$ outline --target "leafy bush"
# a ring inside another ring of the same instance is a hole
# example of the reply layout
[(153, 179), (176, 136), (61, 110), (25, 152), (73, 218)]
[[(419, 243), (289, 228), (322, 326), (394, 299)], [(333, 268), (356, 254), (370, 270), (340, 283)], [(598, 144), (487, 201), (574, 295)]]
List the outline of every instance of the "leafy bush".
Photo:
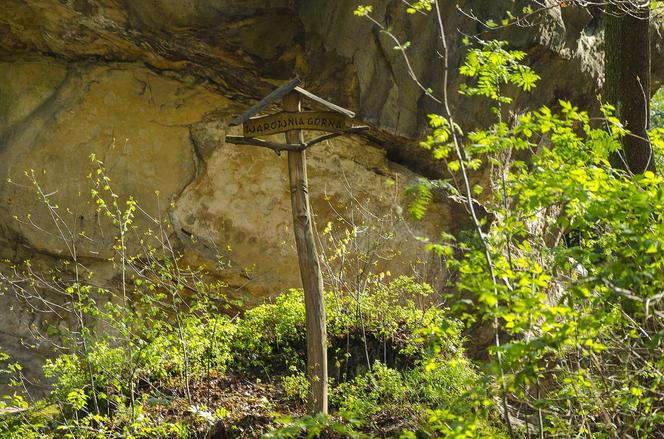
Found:
[[(164, 330), (165, 325), (157, 324), (158, 332), (157, 336), (147, 336), (137, 341), (141, 348), (138, 352), (130, 353), (126, 346), (109, 347), (113, 339), (99, 341), (89, 346), (88, 355), (83, 357), (79, 354), (64, 354), (52, 359), (47, 359), (44, 365), (45, 376), (54, 380), (52, 395), (55, 400), (64, 400), (69, 393), (86, 388), (87, 392), (98, 391), (100, 396), (104, 399), (112, 397), (115, 403), (120, 403), (131, 393), (130, 383), (154, 384), (172, 377), (179, 377), (187, 373), (190, 378), (199, 378), (207, 369), (223, 373), (232, 359), (231, 348), (231, 341), (236, 328), (226, 316), (209, 316), (204, 319), (197, 315), (183, 315), (181, 319), (182, 324), (179, 330), (174, 328)], [(89, 389), (94, 382), (95, 389)], [(93, 383), (88, 378), (93, 377)], [(154, 327), (150, 332), (155, 333)]]
[(290, 366), (302, 367), (305, 331), (305, 316), (303, 296), (301, 290), (290, 290), (289, 292), (278, 297), (274, 303), (261, 305), (246, 311), (237, 324), (237, 331), (232, 343), (233, 349), (236, 354), (236, 361), (246, 367), (251, 367), (260, 369), (265, 368), (288, 370)]
[(273, 429), (262, 436), (263, 439), (296, 439), (304, 437), (311, 439), (321, 437), (325, 434), (335, 435), (346, 438), (359, 439), (372, 437), (355, 430), (352, 426), (336, 421), (329, 416), (320, 413), (315, 415), (306, 415), (298, 418), (286, 417), (277, 418), (277, 422), (281, 427)]
[[(369, 349), (366, 345), (372, 340), (378, 345), (389, 345), (400, 355), (416, 357), (422, 353), (423, 344), (417, 341), (416, 331), (423, 326), (441, 321), (444, 317), (443, 311), (433, 306), (419, 307), (414, 299), (427, 297), (433, 293), (430, 285), (415, 282), (412, 278), (401, 276), (389, 282), (374, 281), (363, 297), (340, 293), (326, 293), (326, 302), (328, 345), (332, 348), (333, 358), (338, 362), (347, 360), (348, 351), (343, 349), (349, 345)], [(232, 342), (232, 348), (237, 353), (236, 362), (246, 368), (284, 372), (292, 367), (303, 369), (304, 361), (305, 318), (303, 292), (299, 290), (292, 290), (276, 298), (275, 302), (261, 305), (246, 311), (237, 324), (237, 331)], [(379, 354), (375, 348), (371, 348), (377, 359)]]
[(294, 366), (290, 369), (294, 372), (291, 375), (287, 375), (282, 378), (282, 386), (286, 399), (296, 402), (302, 403), (306, 402), (309, 392), (309, 384), (306, 376), (303, 372), (299, 371)]
[[(369, 373), (357, 377), (336, 387), (331, 394), (331, 403), (337, 407), (344, 420), (369, 431), (375, 430), (382, 431), (392, 423), (407, 431), (430, 431), (431, 417), (439, 416), (442, 410), (464, 420), (477, 416), (476, 431), (482, 431), (485, 436), (503, 437), (499, 422), (492, 422), (487, 418), (475, 415), (467, 400), (468, 392), (478, 385), (480, 376), (470, 362), (461, 355), (456, 358), (444, 361), (436, 360), (421, 364), (409, 370), (396, 370), (376, 362)], [(401, 430), (392, 433), (400, 434)]]

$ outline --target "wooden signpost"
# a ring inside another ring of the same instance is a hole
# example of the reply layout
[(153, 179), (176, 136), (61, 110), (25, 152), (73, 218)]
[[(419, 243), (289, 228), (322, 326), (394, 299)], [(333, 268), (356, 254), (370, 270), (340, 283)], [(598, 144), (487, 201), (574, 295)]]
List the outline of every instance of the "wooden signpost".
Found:
[[(337, 106), (299, 87), (300, 79), (293, 79), (264, 98), (251, 108), (231, 122), (230, 126), (242, 124), (244, 136), (226, 136), (226, 143), (253, 145), (265, 147), (273, 150), (278, 154), (282, 151), (288, 151), (288, 166), (294, 231), (305, 301), (306, 320), (307, 372), (310, 388), (308, 403), (310, 413), (327, 413), (327, 391), (328, 385), (325, 306), (322, 275), (314, 237), (312, 212), (309, 200), (305, 150), (313, 145), (340, 135), (358, 132), (367, 127), (349, 127), (350, 121), (354, 116), (352, 112)], [(301, 97), (307, 98), (331, 111), (323, 112), (301, 112)], [(281, 100), (282, 112), (262, 117), (253, 117), (272, 104), (276, 104)], [(302, 133), (303, 129), (330, 132), (305, 143)], [(255, 137), (285, 132), (285, 143), (272, 142)]]

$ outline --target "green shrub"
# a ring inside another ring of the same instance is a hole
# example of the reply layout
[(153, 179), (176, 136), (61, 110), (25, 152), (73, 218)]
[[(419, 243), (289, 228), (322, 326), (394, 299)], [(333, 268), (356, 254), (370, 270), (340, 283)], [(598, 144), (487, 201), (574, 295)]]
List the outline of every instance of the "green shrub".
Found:
[(341, 384), (331, 392), (330, 399), (331, 404), (339, 409), (340, 414), (347, 420), (367, 421), (379, 412), (397, 404), (408, 402), (414, 390), (407, 388), (405, 380), (401, 372), (387, 367), (376, 361), (372, 366), (372, 370), (367, 374), (358, 376), (348, 382)]
[(264, 439), (297, 439), (305, 437), (310, 439), (329, 436), (356, 439), (370, 438), (370, 436), (356, 430), (351, 426), (346, 423), (339, 422), (328, 416), (319, 413), (315, 415), (306, 415), (298, 418), (286, 417), (277, 418), (276, 421), (281, 427), (268, 432), (261, 437)]
[[(427, 411), (434, 411), (441, 407), (459, 414), (467, 414), (470, 410), (465, 395), (479, 383), (480, 375), (468, 360), (460, 355), (450, 360), (422, 362), (409, 370), (397, 370), (386, 366), (378, 362), (374, 363), (370, 372), (340, 385), (332, 390), (330, 398), (333, 407), (337, 408), (344, 419), (361, 424), (365, 426), (375, 424), (376, 420), (388, 416), (405, 419), (400, 423), (415, 429), (424, 427)], [(485, 418), (482, 424), (491, 425)]]
[(170, 376), (182, 376), (185, 372), (192, 377), (199, 377), (205, 371), (210, 369), (223, 373), (233, 357), (231, 342), (234, 338), (236, 330), (236, 326), (229, 317), (222, 315), (212, 315), (206, 314), (202, 317), (195, 314), (179, 316), (180, 325), (172, 328), (151, 339), (149, 343), (141, 350), (140, 354), (144, 365), (141, 369), (141, 373), (146, 379), (153, 380), (165, 379)]
[(85, 389), (90, 395), (93, 390), (100, 393), (105, 397), (113, 396), (117, 403), (122, 402), (131, 390), (130, 385), (137, 386), (139, 381), (156, 383), (174, 377), (180, 377), (186, 373), (192, 379), (198, 378), (208, 369), (223, 373), (232, 358), (230, 343), (236, 328), (227, 316), (216, 316), (203, 319), (196, 315), (186, 315), (181, 318), (180, 328), (169, 325), (170, 331), (164, 331), (165, 326), (161, 325), (156, 336), (150, 336), (132, 341), (135, 345), (133, 352), (124, 344), (111, 348), (108, 341), (99, 341), (89, 346), (87, 356), (80, 354), (64, 354), (52, 359), (47, 359), (44, 368), (45, 376), (54, 380), (52, 396), (55, 400), (64, 400), (69, 393), (78, 389)]
[(261, 305), (246, 311), (238, 321), (235, 335), (232, 341), (232, 347), (235, 354), (235, 361), (244, 368), (270, 369), (284, 371), (293, 366), (302, 368), (304, 363), (305, 313), (303, 297), (301, 290), (291, 290), (276, 299), (274, 303)]
[(309, 384), (306, 376), (304, 373), (293, 368), (293, 374), (282, 377), (282, 386), (286, 399), (300, 403), (306, 402), (309, 394)]
[[(410, 277), (402, 276), (388, 282), (374, 281), (364, 296), (338, 293), (326, 293), (327, 331), (331, 357), (338, 362), (348, 360), (348, 352), (342, 349), (351, 344), (356, 348), (354, 352), (357, 356), (372, 340), (376, 346), (370, 348), (373, 359), (379, 359), (377, 348), (387, 344), (396, 350), (396, 354), (414, 358), (422, 355), (424, 346), (416, 332), (420, 327), (442, 322), (445, 313), (437, 307), (417, 305), (432, 295), (432, 288), (424, 283), (419, 283)], [(247, 311), (237, 323), (237, 329), (232, 342), (233, 350), (237, 353), (236, 362), (245, 368), (283, 372), (294, 366), (303, 371), (305, 356), (305, 310), (302, 290), (291, 290), (277, 298), (275, 302), (258, 306)], [(365, 361), (357, 357), (356, 362)]]

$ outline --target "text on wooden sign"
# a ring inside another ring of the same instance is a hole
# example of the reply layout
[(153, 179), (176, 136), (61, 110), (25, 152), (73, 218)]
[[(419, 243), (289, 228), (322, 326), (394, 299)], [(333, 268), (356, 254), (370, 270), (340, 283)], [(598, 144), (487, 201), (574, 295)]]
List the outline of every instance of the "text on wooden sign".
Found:
[(333, 132), (341, 132), (346, 129), (348, 118), (342, 114), (334, 112), (281, 112), (276, 114), (267, 116), (250, 119), (243, 123), (243, 135), (246, 137), (252, 137), (282, 133), (287, 131), (300, 129), (305, 130), (313, 130)]

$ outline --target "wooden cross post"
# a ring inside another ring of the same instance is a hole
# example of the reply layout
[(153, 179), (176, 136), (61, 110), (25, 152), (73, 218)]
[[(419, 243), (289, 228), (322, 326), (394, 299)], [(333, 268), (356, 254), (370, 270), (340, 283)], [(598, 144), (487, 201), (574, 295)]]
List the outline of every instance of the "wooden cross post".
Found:
[[(310, 412), (327, 414), (328, 408), (327, 387), (328, 383), (325, 302), (322, 276), (314, 238), (312, 215), (308, 192), (306, 161), (306, 151), (288, 151), (288, 165), (294, 232), (304, 293), (306, 316), (307, 374), (310, 382), (309, 403)], [(287, 112), (300, 112), (300, 95), (293, 90), (282, 99), (282, 108)], [(290, 130), (285, 133), (286, 144), (304, 144), (302, 130)]]
[[(253, 145), (268, 148), (276, 152), (287, 151), (294, 233), (304, 294), (306, 317), (307, 373), (310, 386), (308, 404), (310, 413), (328, 413), (328, 393), (327, 350), (325, 305), (322, 276), (314, 238), (313, 219), (308, 192), (305, 150), (313, 145), (340, 135), (360, 132), (368, 127), (347, 127), (348, 120), (354, 117), (354, 113), (333, 104), (299, 87), (300, 79), (293, 79), (271, 93), (251, 108), (231, 122), (231, 126), (242, 124), (244, 136), (226, 136), (226, 143)], [(333, 111), (323, 112), (301, 112), (301, 95)], [(252, 117), (269, 106), (277, 103), (280, 98), (283, 112), (261, 117)], [(305, 143), (301, 129), (324, 131), (329, 132)], [(286, 144), (258, 139), (256, 137), (284, 132)]]

